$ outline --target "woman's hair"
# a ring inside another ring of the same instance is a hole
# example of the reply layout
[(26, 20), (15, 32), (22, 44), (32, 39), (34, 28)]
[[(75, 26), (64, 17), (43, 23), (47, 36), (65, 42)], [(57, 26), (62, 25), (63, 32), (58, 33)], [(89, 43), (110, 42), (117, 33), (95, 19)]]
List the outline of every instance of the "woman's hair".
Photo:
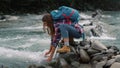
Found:
[(55, 32), (53, 21), (52, 16), (49, 14), (45, 14), (42, 19), (42, 21), (47, 23), (47, 27), (51, 28), (50, 29), (50, 35), (53, 36)]
[(49, 14), (45, 14), (42, 19), (43, 22), (52, 23), (52, 16), (48, 13)]

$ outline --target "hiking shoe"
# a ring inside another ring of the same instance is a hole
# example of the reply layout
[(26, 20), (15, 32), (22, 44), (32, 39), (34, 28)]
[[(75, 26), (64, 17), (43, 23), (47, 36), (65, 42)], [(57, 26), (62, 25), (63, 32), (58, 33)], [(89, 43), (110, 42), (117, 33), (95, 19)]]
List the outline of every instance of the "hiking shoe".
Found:
[(57, 50), (57, 52), (61, 53), (70, 52), (70, 47), (69, 46), (65, 46), (65, 44), (62, 48)]

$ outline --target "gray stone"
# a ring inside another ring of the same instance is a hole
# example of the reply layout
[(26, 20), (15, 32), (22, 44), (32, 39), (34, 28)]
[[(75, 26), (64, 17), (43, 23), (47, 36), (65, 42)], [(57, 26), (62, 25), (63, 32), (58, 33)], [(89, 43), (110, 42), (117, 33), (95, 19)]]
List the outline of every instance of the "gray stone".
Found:
[(114, 62), (110, 68), (120, 68), (120, 63), (116, 62), (115, 63)]
[(48, 66), (44, 67), (47, 68), (52, 68), (54, 67)]
[(84, 49), (80, 49), (80, 56), (81, 62), (85, 62), (86, 63), (90, 61), (90, 58), (86, 51)]
[(92, 64), (80, 64), (80, 67), (77, 68), (92, 68), (91, 65)]
[(103, 67), (106, 63), (106, 61), (100, 61), (102, 62), (98, 62), (95, 66), (95, 68), (103, 68)]
[(90, 47), (87, 51), (89, 53), (87, 54), (92, 54), (99, 53), (99, 51), (94, 49)]
[(76, 68), (80, 66), (80, 63), (75, 61), (71, 63), (72, 66)]
[(107, 50), (107, 47), (103, 44), (100, 42), (96, 40), (93, 40), (92, 44), (92, 48), (98, 50), (102, 51), (103, 50)]
[(108, 60), (105, 66), (110, 66), (115, 62), (115, 58)]
[(95, 61), (100, 61), (104, 59), (103, 57), (105, 57), (104, 54), (98, 54), (100, 55), (96, 55), (90, 60)]
[(70, 68), (70, 67), (66, 61), (64, 60), (66, 59), (60, 58), (60, 63), (62, 68)]
[(76, 55), (77, 53), (74, 47), (72, 46), (70, 46), (71, 49)]
[(118, 56), (115, 56), (115, 60), (116, 62), (120, 62), (120, 55), (116, 55)]

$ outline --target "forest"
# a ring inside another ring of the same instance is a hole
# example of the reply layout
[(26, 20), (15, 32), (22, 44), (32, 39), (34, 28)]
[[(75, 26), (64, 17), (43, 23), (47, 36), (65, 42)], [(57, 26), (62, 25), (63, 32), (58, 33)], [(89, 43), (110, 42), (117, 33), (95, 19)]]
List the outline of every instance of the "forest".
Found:
[(64, 5), (72, 7), (80, 11), (93, 11), (97, 9), (100, 9), (106, 11), (119, 11), (120, 9), (120, 0), (0, 0), (0, 13), (9, 13), (7, 14), (14, 13), (35, 13), (47, 11), (48, 13), (49, 11), (59, 7), (60, 6)]

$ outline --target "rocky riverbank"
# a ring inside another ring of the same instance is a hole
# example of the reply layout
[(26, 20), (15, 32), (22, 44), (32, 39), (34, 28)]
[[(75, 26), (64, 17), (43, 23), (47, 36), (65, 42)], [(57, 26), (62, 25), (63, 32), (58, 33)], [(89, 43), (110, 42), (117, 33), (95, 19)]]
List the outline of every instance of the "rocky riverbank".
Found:
[(84, 40), (86, 41), (75, 42), (75, 43), (71, 45), (71, 52), (69, 53), (65, 53), (59, 54), (59, 58), (58, 56), (55, 61), (48, 62), (44, 62), (43, 64), (39, 66), (35, 65), (31, 65), (27, 68), (119, 68), (120, 64), (120, 53), (119, 49), (115, 46), (106, 46), (100, 42), (96, 40)]
[(98, 40), (89, 39), (89, 38), (91, 35), (95, 37), (100, 37), (104, 31), (103, 32), (104, 27), (102, 27), (102, 23), (99, 23), (99, 21), (94, 21), (92, 25), (90, 20), (90, 22), (86, 24), (85, 23), (83, 24), (85, 31), (85, 32), (88, 37), (87, 36), (86, 40), (82, 41), (76, 41), (73, 43), (72, 43), (70, 47), (71, 47), (71, 52), (69, 53), (63, 53), (61, 54), (57, 53), (57, 56), (53, 61), (49, 62), (45, 62), (45, 61), (40, 65), (34, 65), (34, 64), (29, 66), (28, 68), (119, 68), (120, 64), (120, 52), (119, 48), (114, 45), (110, 46), (109, 45), (105, 45)]

